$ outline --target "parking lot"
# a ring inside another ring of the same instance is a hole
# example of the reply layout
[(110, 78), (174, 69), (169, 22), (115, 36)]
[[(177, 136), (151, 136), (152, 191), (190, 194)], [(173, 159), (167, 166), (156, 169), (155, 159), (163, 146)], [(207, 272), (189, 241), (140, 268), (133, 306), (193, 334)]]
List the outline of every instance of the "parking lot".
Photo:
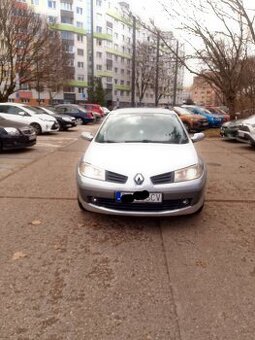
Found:
[(255, 152), (249, 145), (223, 141), (214, 137), (195, 144), (208, 166), (208, 182), (205, 208), (200, 215), (174, 218), (129, 218), (80, 212), (76, 200), (75, 167), (87, 143), (79, 138), (81, 131), (95, 131), (99, 125), (77, 126), (71, 131), (39, 136), (37, 144), (28, 150), (0, 154), (0, 207), (1, 234), (0, 245), (1, 254), (0, 303), (0, 339), (40, 339), (51, 340), (70, 339), (74, 340), (87, 339), (117, 340), (124, 339), (166, 339), (181, 340), (234, 339), (249, 340), (254, 339), (255, 329), (254, 317), (255, 301), (255, 178), (254, 174)]

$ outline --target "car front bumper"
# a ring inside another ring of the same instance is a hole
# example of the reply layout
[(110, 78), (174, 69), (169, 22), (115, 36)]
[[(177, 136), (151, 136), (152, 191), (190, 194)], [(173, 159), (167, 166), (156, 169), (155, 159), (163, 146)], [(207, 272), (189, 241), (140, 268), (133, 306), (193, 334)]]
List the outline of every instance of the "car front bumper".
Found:
[[(166, 184), (154, 186), (147, 185), (138, 187), (127, 187), (124, 183), (123, 185), (107, 182), (98, 181), (83, 177), (78, 172), (77, 176), (78, 200), (85, 210), (93, 212), (113, 215), (134, 216), (171, 216), (186, 215), (194, 213), (202, 207), (204, 203), (205, 196), (206, 174), (206, 169), (203, 174), (199, 179), (187, 182)], [(115, 198), (115, 193), (120, 192), (131, 193), (146, 190), (151, 193), (162, 193), (162, 203), (135, 202), (131, 203), (127, 203), (117, 202)]]
[(10, 137), (8, 136), (4, 138), (2, 137), (1, 141), (2, 145), (2, 150), (11, 150), (22, 149), (28, 147), (30, 147), (36, 144), (36, 135), (32, 135), (30, 136), (14, 136)]
[(238, 130), (238, 140), (255, 145), (255, 133), (249, 132), (251, 131)]

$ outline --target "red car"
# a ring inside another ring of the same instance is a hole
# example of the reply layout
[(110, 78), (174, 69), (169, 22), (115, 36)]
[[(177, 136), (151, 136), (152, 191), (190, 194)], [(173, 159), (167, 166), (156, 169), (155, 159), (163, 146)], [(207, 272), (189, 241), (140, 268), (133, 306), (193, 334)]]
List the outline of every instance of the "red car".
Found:
[(97, 104), (87, 104), (89, 103), (81, 105), (85, 107), (85, 109), (87, 109), (89, 111), (95, 112), (100, 114), (102, 118), (103, 116), (104, 118), (104, 112), (101, 106)]

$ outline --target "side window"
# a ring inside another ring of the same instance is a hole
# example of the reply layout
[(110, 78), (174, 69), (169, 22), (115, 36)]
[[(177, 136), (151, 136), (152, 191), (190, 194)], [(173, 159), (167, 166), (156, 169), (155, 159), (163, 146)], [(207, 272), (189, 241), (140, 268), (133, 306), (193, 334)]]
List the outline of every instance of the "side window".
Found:
[(75, 114), (79, 113), (79, 109), (75, 108), (71, 108), (70, 111), (71, 113)]
[(65, 108), (59, 107), (61, 108), (56, 108), (57, 113), (63, 114), (65, 112)]
[(12, 114), (18, 115), (19, 112), (23, 111), (22, 109), (17, 107), (11, 106), (7, 106), (7, 113)]
[(8, 106), (3, 105), (1, 106), (0, 104), (0, 112), (4, 113), (8, 113), (8, 109), (7, 111)]

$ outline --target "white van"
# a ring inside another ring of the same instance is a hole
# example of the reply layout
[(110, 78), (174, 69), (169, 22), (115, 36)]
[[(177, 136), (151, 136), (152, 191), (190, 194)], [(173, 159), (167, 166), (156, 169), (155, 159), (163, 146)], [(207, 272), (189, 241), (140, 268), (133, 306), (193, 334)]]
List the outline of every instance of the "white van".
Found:
[(59, 124), (55, 118), (46, 114), (39, 113), (36, 109), (25, 104), (17, 103), (10, 103), (0, 103), (0, 116), (12, 121), (26, 124), (32, 126), (37, 134), (59, 131)]

